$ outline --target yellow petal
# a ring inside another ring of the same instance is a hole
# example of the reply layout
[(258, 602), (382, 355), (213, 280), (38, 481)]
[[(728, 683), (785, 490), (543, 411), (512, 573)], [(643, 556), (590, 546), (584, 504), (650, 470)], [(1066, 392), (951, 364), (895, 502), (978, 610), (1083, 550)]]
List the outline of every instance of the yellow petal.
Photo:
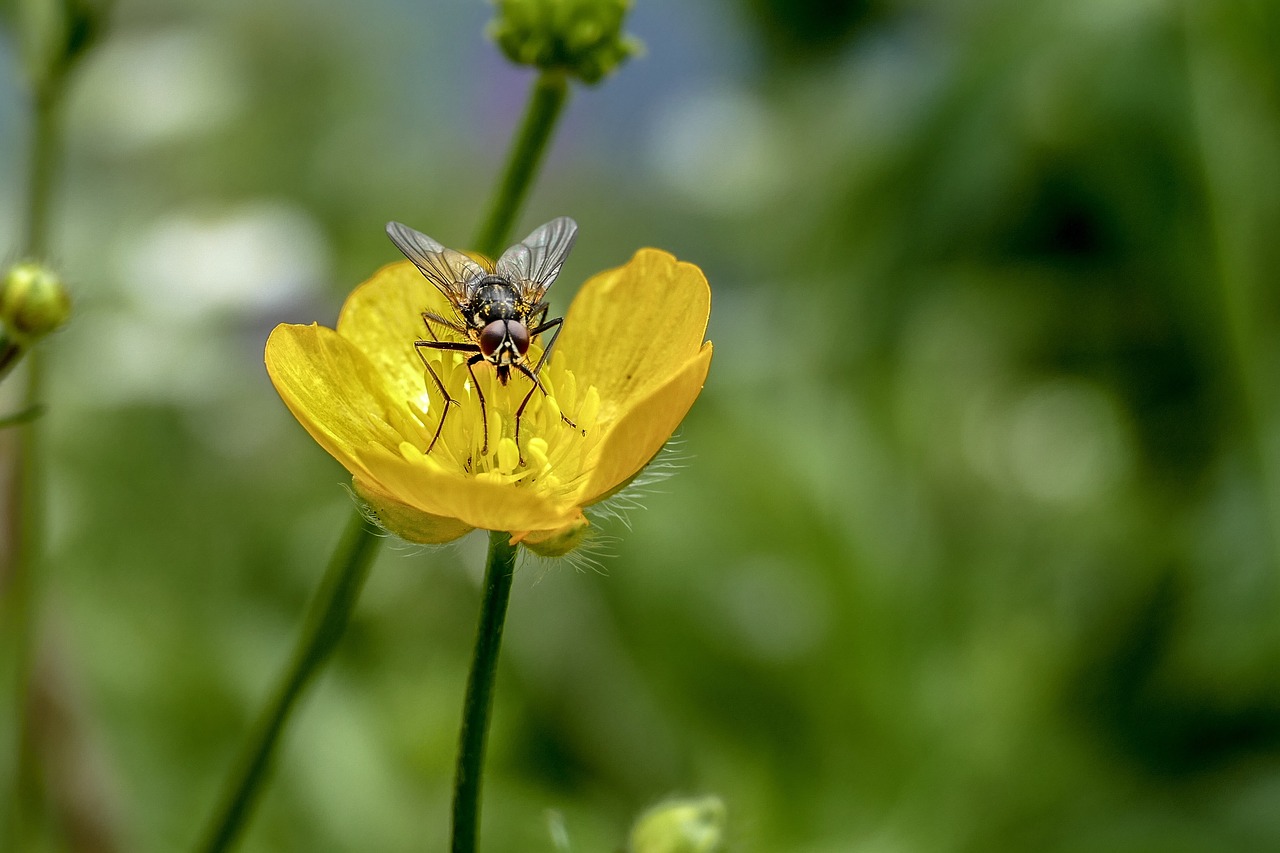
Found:
[(625, 266), (598, 274), (585, 283), (570, 307), (557, 348), (576, 376), (578, 388), (596, 385), (604, 405), (600, 416), (607, 420), (617, 416), (684, 367), (702, 346), (710, 308), (710, 289), (699, 267), (676, 260), (671, 254), (654, 249), (641, 249)]
[(372, 478), (360, 459), (360, 452), (369, 445), (397, 446), (405, 437), (392, 425), (402, 422), (405, 417), (402, 404), (392, 398), (373, 364), (335, 331), (314, 324), (309, 326), (281, 324), (273, 330), (266, 345), (265, 360), (269, 376), (286, 405), (311, 436), (354, 475)]
[(423, 544), (438, 544), (451, 541), (471, 531), (472, 527), (457, 519), (425, 513), (400, 501), (358, 478), (353, 478), (353, 485), (360, 498), (364, 500), (383, 528), (405, 540)]
[(345, 302), (338, 321), (337, 331), (368, 357), (378, 371), (402, 399), (418, 401), (426, 387), (424, 380), (424, 366), (414, 347), (416, 341), (430, 338), (421, 314), (429, 310), (453, 320), (453, 310), (444, 297), (411, 262), (405, 261), (383, 267), (354, 291)]
[(361, 454), (361, 462), (384, 492), (409, 507), (428, 514), (455, 518), (472, 527), (490, 530), (534, 530), (559, 528), (580, 517), (581, 511), (577, 506), (551, 500), (544, 494), (510, 484), (464, 475), (446, 470), (418, 452), (411, 446), (404, 446), (404, 453), (393, 453), (384, 447), (369, 446)]
[(708, 342), (664, 384), (650, 391), (646, 397), (636, 401), (605, 434), (589, 479), (581, 494), (582, 505), (589, 505), (605, 497), (636, 474), (656, 455), (686, 415), (702, 389), (710, 364), (713, 346)]

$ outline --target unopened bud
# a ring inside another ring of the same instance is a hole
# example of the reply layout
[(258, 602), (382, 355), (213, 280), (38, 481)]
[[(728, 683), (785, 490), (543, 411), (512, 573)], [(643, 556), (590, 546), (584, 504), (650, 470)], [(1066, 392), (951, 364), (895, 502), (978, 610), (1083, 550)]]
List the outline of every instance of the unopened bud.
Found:
[(511, 61), (549, 71), (559, 70), (577, 77), (586, 83), (594, 84), (610, 73), (626, 59), (642, 51), (640, 40), (622, 33), (623, 19), (630, 6), (630, 0), (495, 0), (498, 14), (489, 26), (489, 33)]
[(655, 806), (643, 814), (637, 821), (630, 836), (628, 853), (718, 853), (724, 849), (725, 806), (718, 797), (710, 796), (705, 798), (666, 801)]
[(62, 326), (68, 319), (71, 308), (70, 298), (59, 276), (48, 268), (33, 262), (24, 262), (12, 266), (5, 275), (0, 291), (0, 316), (11, 338), (22, 344), (29, 344)]

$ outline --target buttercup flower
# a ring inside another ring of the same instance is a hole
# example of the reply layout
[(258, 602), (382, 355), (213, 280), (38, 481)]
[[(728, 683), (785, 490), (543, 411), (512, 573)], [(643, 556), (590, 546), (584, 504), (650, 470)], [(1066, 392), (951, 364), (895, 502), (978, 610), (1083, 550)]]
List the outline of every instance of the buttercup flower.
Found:
[[(625, 266), (598, 274), (584, 284), (566, 316), (563, 331), (539, 377), (547, 393), (535, 391), (521, 419), (517, 447), (515, 413), (531, 386), (518, 374), (503, 386), (489, 363), (474, 368), (487, 411), (488, 436), (483, 434), (480, 406), (462, 353), (414, 348), (427, 334), (422, 315), (425, 310), (448, 316), (453, 308), (409, 261), (386, 265), (348, 297), (335, 330), (316, 325), (279, 325), (268, 339), (265, 359), (271, 379), (289, 409), (313, 437), (352, 474), (355, 489), (385, 528), (412, 542), (442, 544), (477, 528), (512, 532), (512, 540), (550, 557), (566, 553), (582, 541), (589, 527), (583, 509), (617, 492), (639, 473), (663, 446), (698, 396), (708, 371), (713, 345), (703, 340), (710, 307), (710, 289), (700, 269), (659, 250), (642, 249)], [(444, 401), (421, 360), (425, 357), (458, 404), (451, 410), (434, 445)], [(528, 351), (529, 364), (537, 364), (545, 336)]]

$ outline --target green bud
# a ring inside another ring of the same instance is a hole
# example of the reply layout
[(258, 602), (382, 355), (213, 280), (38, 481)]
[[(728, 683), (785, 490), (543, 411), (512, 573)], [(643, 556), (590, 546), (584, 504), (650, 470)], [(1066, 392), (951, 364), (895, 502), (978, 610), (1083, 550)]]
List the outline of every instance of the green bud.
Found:
[(638, 819), (631, 833), (627, 853), (717, 853), (724, 849), (724, 831), (726, 820), (725, 806), (718, 797), (709, 796), (704, 798), (666, 801), (651, 808)]
[(0, 287), (0, 317), (12, 338), (19, 343), (29, 344), (62, 326), (68, 319), (71, 308), (69, 295), (57, 274), (42, 265), (32, 262), (23, 262), (13, 266), (8, 270)]
[(630, 0), (495, 0), (497, 15), (489, 26), (489, 34), (512, 62), (536, 67), (545, 71), (562, 71), (590, 84), (598, 83), (626, 59), (642, 51), (640, 40), (622, 33), (623, 19), (630, 6)]

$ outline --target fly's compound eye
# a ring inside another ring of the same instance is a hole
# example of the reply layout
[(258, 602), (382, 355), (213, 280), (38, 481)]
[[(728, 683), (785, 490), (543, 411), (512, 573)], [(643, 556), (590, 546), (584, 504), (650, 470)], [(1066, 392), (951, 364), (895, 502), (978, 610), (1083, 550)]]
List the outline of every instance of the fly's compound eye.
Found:
[[(480, 334), (479, 343), (482, 354), (486, 357), (492, 357), (498, 350), (507, 334), (506, 321), (496, 320), (486, 325)], [(527, 333), (526, 335), (526, 347), (527, 345)]]
[(512, 320), (508, 322), (507, 330), (512, 342), (520, 356), (524, 356), (527, 352), (530, 345), (530, 337), (527, 328), (522, 322)]

